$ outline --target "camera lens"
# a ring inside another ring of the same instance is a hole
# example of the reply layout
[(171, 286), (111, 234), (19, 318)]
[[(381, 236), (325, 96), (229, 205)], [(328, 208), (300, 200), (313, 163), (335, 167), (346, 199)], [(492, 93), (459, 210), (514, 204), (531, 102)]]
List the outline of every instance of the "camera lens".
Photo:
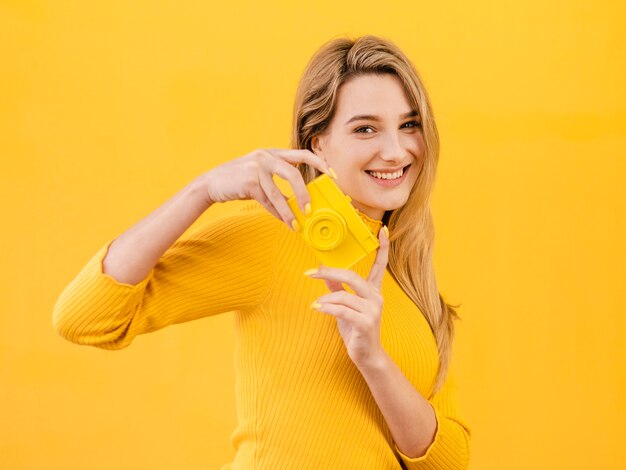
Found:
[(328, 251), (334, 249), (344, 240), (347, 230), (347, 226), (344, 218), (335, 211), (327, 208), (323, 208), (318, 210), (308, 218), (303, 231), (303, 235), (312, 246), (319, 250)]

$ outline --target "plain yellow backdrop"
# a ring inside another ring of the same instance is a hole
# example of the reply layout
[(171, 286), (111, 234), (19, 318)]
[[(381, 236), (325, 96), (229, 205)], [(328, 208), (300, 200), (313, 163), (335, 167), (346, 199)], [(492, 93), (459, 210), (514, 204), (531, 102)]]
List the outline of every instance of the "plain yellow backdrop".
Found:
[[(234, 457), (229, 438), (235, 426), (232, 316), (228, 314), (170, 327), (136, 339), (128, 349), (112, 352), (65, 343), (51, 328), (51, 311), (57, 296), (101, 245), (158, 207), (193, 178), (216, 165), (262, 147), (288, 147), (295, 86), (310, 56), (327, 40), (344, 35), (379, 34), (395, 41), (416, 65), (430, 93), (443, 144), (433, 206), (436, 229), (436, 267), (440, 289), (449, 302), (461, 304), (454, 351), (459, 385), (459, 401), (472, 429), (472, 470), (617, 469), (626, 466), (626, 320), (625, 191), (626, 162), (626, 7), (614, 1), (390, 1), (250, 2), (132, 1), (0, 1), (0, 202), (2, 210), (0, 292), (0, 467), (8, 469), (217, 468)], [(211, 208), (197, 224), (226, 206)]]

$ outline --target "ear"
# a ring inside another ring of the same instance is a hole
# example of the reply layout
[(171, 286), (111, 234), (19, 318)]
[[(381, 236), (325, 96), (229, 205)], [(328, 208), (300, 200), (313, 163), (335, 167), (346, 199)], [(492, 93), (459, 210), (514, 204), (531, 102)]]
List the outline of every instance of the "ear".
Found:
[(322, 151), (321, 144), (320, 140), (321, 140), (319, 135), (315, 135), (311, 140), (311, 147), (314, 152), (316, 154)]

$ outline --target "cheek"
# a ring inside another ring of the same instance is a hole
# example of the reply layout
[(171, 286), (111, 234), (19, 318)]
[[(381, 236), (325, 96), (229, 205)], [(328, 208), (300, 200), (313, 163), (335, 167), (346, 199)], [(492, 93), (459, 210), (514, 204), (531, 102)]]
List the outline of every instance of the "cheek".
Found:
[(425, 151), (426, 147), (424, 136), (422, 132), (420, 132), (415, 135), (414, 134), (414, 139), (412, 140), (413, 148), (414, 152), (418, 154), (422, 153)]
[(359, 170), (367, 164), (367, 160), (363, 158), (362, 154), (356, 155), (346, 151), (342, 151), (333, 154), (332, 158), (327, 159), (328, 163), (337, 171), (341, 170), (344, 172), (353, 173)]

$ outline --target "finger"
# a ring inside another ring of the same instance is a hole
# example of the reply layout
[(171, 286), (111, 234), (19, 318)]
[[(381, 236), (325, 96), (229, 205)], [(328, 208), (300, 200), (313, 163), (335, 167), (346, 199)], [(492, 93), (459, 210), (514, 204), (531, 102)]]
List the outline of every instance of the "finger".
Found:
[(313, 307), (314, 309), (323, 313), (329, 314), (344, 320), (351, 325), (357, 324), (363, 315), (347, 307), (340, 305), (327, 303), (325, 304), (319, 304)]
[(317, 278), (340, 283), (344, 283), (352, 289), (358, 296), (365, 298), (369, 297), (371, 288), (369, 287), (368, 282), (353, 271), (347, 269), (333, 268), (325, 266), (320, 266), (316, 272), (309, 276), (313, 278)]
[(283, 220), (280, 214), (276, 210), (271, 202), (266, 196), (264, 192), (260, 189), (253, 192), (253, 198), (259, 202), (263, 207), (275, 217), (282, 222)]
[(382, 288), (382, 281), (388, 263), (389, 241), (386, 226), (383, 226), (379, 232), (379, 245), (378, 252), (369, 274), (368, 279), (371, 283), (380, 288)]
[(341, 282), (333, 281), (326, 279), (324, 279), (325, 283), (327, 287), (331, 292), (344, 291), (345, 291), (345, 289)]
[[(324, 279), (322, 278), (324, 281), (328, 289), (332, 292), (341, 291), (345, 291), (345, 289), (341, 282)], [(319, 269), (315, 268), (305, 271), (304, 274), (311, 277), (314, 277), (314, 273), (315, 275)], [(320, 265), (320, 267), (322, 266), (324, 265)]]
[(281, 192), (273, 180), (270, 173), (263, 168), (261, 168), (258, 175), (260, 185), (267, 198), (279, 214), (281, 219), (291, 228), (292, 221), (295, 220), (295, 216), (287, 203), (285, 196)]
[(336, 291), (322, 296), (316, 299), (316, 302), (324, 304), (340, 304), (362, 313), (368, 311), (368, 301), (362, 298), (342, 290), (343, 291)]
[(332, 178), (334, 178), (329, 166), (326, 161), (307, 149), (267, 149), (267, 151), (273, 155), (281, 158), (292, 164), (305, 163), (310, 165), (319, 170), (319, 171), (328, 175)]
[(276, 163), (271, 166), (271, 173), (275, 174), (288, 181), (292, 188), (300, 207), (301, 213), (306, 214), (305, 206), (311, 203), (310, 196), (301, 173), (295, 168), (280, 160), (276, 160)]

